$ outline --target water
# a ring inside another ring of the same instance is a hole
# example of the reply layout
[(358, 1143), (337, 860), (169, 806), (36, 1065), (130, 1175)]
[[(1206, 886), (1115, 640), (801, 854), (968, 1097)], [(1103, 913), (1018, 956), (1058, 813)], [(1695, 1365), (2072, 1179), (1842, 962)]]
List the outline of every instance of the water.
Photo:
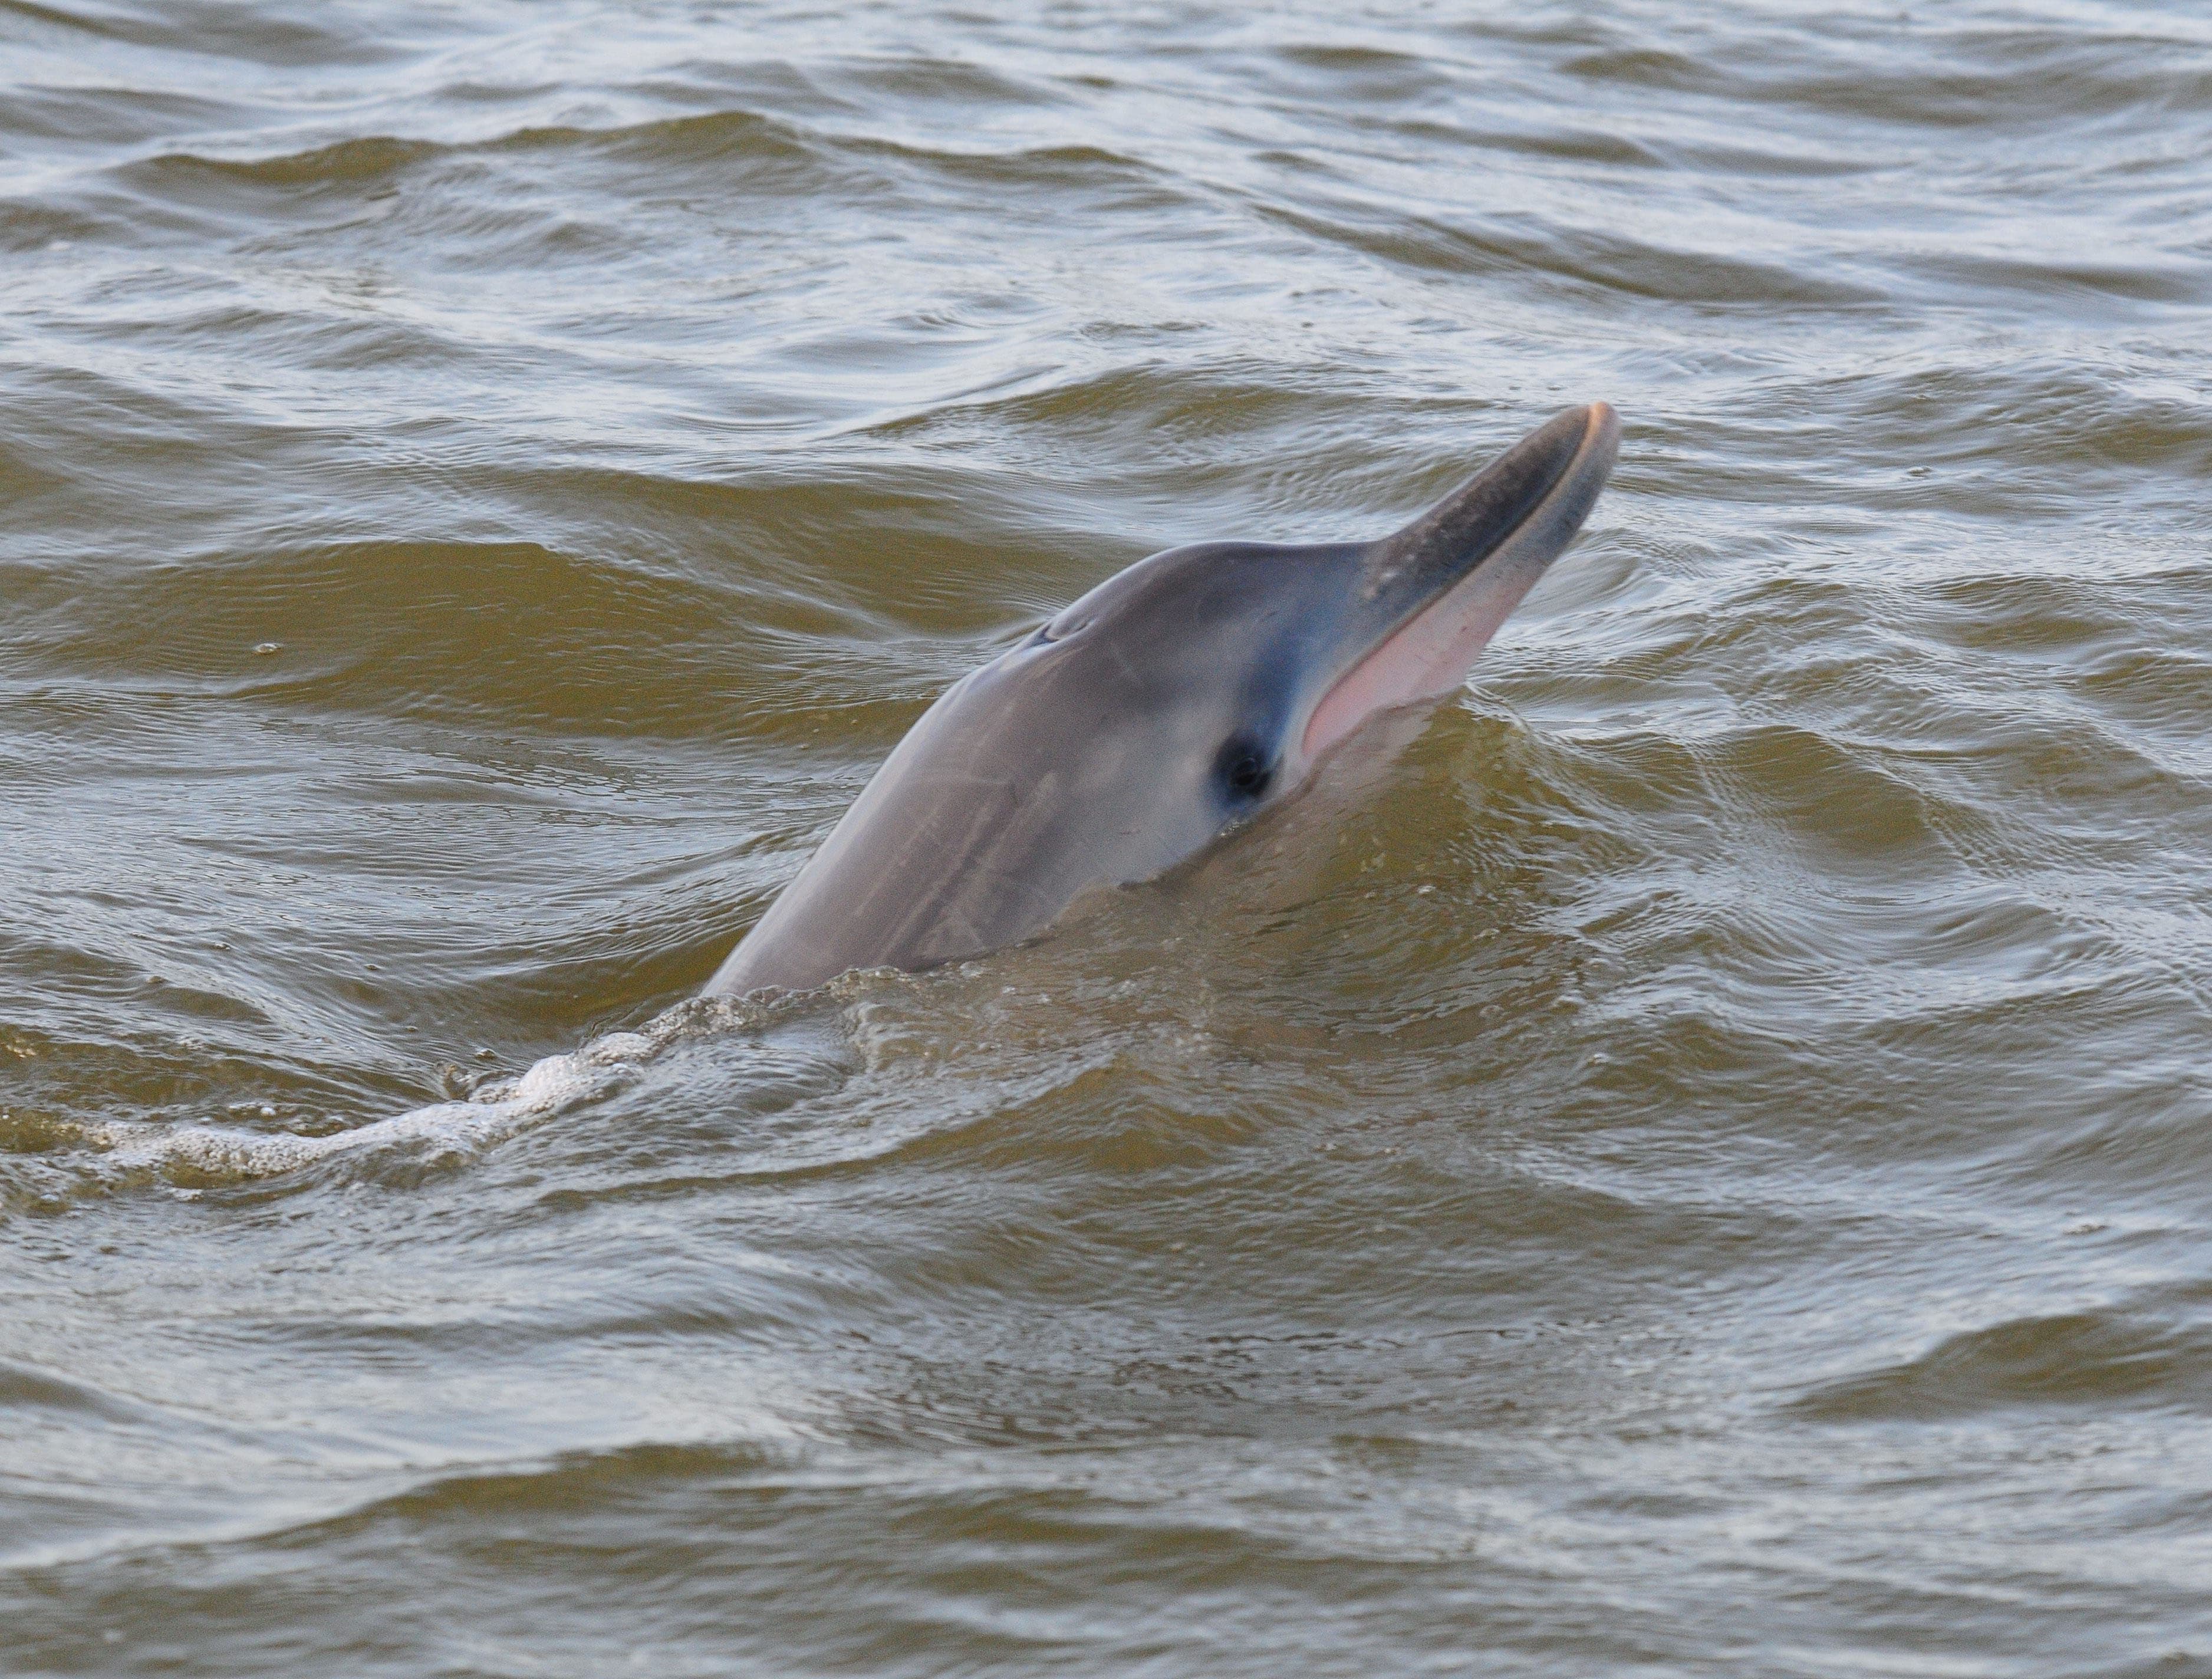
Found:
[[(0, 1669), (20, 1675), (2187, 1675), (2212, 1674), (2212, 1097), (2205, 1066), (2212, 428), (2212, 26), (2183, 9), (2111, 4), (1116, 7), (326, 6), (0, 0)], [(1127, 898), (1050, 942), (920, 979), (866, 978), (768, 1010), (686, 1002), (939, 688), (1124, 563), (1179, 539), (1371, 535), (1560, 405), (1603, 397), (1626, 415), (1621, 468), (1586, 533), (1376, 794), (1321, 840), (1296, 891), (1258, 861)]]

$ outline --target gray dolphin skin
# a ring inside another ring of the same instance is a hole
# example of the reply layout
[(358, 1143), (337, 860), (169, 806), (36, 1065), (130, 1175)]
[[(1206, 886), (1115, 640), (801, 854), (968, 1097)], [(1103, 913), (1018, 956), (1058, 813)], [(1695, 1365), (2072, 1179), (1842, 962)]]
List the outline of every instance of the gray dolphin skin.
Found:
[(1434, 700), (1455, 689), (1496, 630), (1577, 532), (1610, 472), (1618, 447), (1618, 417), (1601, 402), (1558, 415), (1399, 532), (1369, 543), (1285, 545), (1223, 541), (1180, 547), (1145, 558), (1099, 585), (1017, 646), (953, 684), (910, 729), (822, 846), (708, 982), (706, 995), (811, 989), (854, 969), (921, 970), (1019, 942), (1043, 931), (1088, 889), (1152, 879), (1313, 781), (1330, 751), (1372, 716)]

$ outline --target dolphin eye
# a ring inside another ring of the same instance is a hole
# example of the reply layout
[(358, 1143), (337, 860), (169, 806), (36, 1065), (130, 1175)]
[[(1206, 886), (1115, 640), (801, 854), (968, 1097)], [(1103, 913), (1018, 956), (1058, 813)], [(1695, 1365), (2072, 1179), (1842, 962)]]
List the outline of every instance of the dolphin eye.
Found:
[(1258, 742), (1240, 734), (1225, 742), (1215, 759), (1214, 775), (1231, 796), (1241, 802), (1256, 800), (1265, 792), (1273, 778), (1274, 768)]

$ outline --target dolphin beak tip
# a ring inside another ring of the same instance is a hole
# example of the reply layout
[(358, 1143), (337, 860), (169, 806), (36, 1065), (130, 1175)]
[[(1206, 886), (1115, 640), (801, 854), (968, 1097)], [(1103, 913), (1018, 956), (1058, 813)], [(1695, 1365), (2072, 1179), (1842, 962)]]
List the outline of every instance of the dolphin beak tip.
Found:
[(1580, 437), (1560, 475), (1560, 482), (1577, 478), (1593, 486), (1591, 493), (1609, 477), (1618, 455), (1621, 425), (1619, 411), (1607, 401), (1596, 400), (1574, 410), (1569, 410), (1552, 423), (1580, 420)]
[(1595, 400), (1585, 405), (1583, 411), (1585, 424), (1585, 447), (1591, 448), (1617, 448), (1620, 428), (1620, 419), (1618, 410), (1604, 400)]

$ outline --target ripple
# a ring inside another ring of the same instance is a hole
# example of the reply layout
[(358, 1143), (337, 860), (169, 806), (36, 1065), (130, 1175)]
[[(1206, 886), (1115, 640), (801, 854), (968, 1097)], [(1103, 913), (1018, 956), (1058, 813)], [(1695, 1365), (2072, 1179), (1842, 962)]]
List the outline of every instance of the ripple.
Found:
[[(2202, 1655), (2207, 1012), (2204, 275), (2210, 35), (2178, 10), (1991, 0), (1942, 14), (1624, 3), (1483, 18), (1380, 9), (744, 8), (376, 4), (289, 17), (255, 0), (0, 1), (0, 1424), (9, 1654), (40, 1670), (1272, 1673), (1606, 1670), (2145, 1672)], [(687, 1001), (943, 686), (1142, 553), (1206, 537), (1334, 541), (1387, 531), (1529, 424), (1599, 396), (1625, 415), (1622, 465), (1588, 530), (1391, 773), (1334, 806), (1316, 800), (1018, 951), (736, 1013)]]
[(2022, 1318), (1951, 1336), (1911, 1362), (1824, 1385), (1794, 1404), (1802, 1414), (1823, 1421), (1926, 1420), (1966, 1416), (2010, 1406), (2106, 1407), (2115, 1403), (2144, 1403), (2199, 1413), (2212, 1402), (2212, 1334), (2197, 1326), (2166, 1323), (2124, 1312), (2094, 1311)]

